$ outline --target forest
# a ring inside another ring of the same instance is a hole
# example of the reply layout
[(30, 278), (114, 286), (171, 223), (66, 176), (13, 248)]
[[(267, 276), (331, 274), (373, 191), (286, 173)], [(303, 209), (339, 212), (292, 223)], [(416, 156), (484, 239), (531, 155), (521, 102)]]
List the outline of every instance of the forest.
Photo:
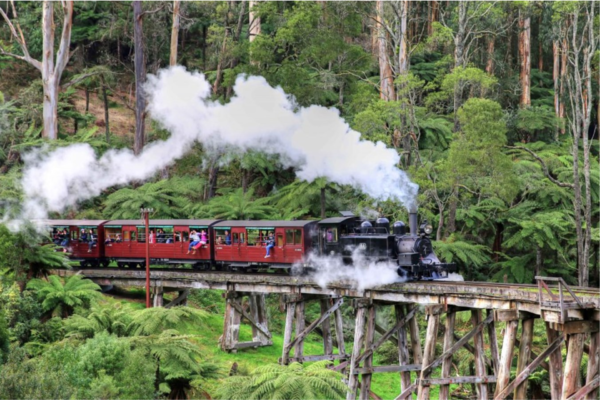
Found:
[[(16, 230), (9, 224), (27, 209), (32, 194), (42, 190), (31, 181), (30, 170), (56, 151), (88, 146), (77, 161), (46, 165), (45, 176), (77, 178), (86, 195), (65, 194), (58, 206), (45, 205), (51, 219), (138, 219), (141, 207), (153, 208), (152, 219), (201, 218), (295, 220), (339, 216), (339, 211), (350, 210), (357, 215), (383, 215), (391, 221), (408, 220), (408, 210), (397, 200), (376, 198), (352, 185), (322, 176), (306, 179), (286, 157), (256, 148), (239, 148), (195, 141), (173, 160), (157, 160), (153, 171), (93, 190), (86, 180), (95, 175), (76, 174), (110, 151), (142, 158), (144, 150), (173, 136), (172, 128), (152, 118), (150, 86), (166, 68), (178, 66), (205, 76), (210, 104), (227, 105), (236, 98), (236, 81), (254, 75), (284, 92), (294, 108), (305, 110), (317, 105), (335, 111), (361, 139), (395, 151), (398, 167), (418, 186), (418, 214), (434, 225), (434, 248), (441, 260), (457, 263), (465, 280), (534, 283), (534, 276), (556, 276), (575, 286), (599, 286), (600, 182), (598, 129), (600, 120), (600, 3), (589, 1), (295, 1), (133, 2), (70, 1), (10, 2), (0, 3), (0, 354), (0, 398), (234, 398), (251, 393), (254, 398), (345, 398), (345, 385), (324, 364), (276, 366), (277, 356), (260, 353), (227, 377), (232, 357), (207, 349), (215, 343), (196, 343), (198, 333), (218, 327), (221, 294), (193, 293), (190, 307), (142, 310), (139, 303), (101, 297), (98, 286), (76, 276), (62, 281), (48, 271), (69, 265), (65, 255), (41, 244), (43, 236), (27, 224)], [(353, 165), (368, 165), (377, 161), (357, 154)], [(390, 381), (377, 381), (373, 392), (385, 393)], [(536, 384), (545, 389), (548, 376), (539, 376)], [(277, 298), (269, 298), (269, 308), (277, 309)], [(274, 376), (288, 377), (262, 386)], [(273, 310), (273, 325), (282, 324)], [(456, 368), (470, 368), (463, 359)]]

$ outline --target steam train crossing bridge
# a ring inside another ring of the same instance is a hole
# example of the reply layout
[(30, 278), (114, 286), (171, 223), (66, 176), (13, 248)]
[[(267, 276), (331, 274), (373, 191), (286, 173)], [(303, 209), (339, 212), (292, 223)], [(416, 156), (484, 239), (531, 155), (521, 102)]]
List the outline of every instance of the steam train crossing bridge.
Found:
[[(591, 288), (571, 288), (560, 278), (535, 277), (539, 285), (523, 285), (474, 282), (414, 282), (398, 283), (361, 290), (354, 288), (350, 282), (335, 282), (322, 287), (308, 277), (299, 277), (271, 274), (242, 274), (227, 272), (193, 272), (189, 270), (165, 270), (151, 269), (151, 282), (155, 306), (162, 306), (163, 292), (178, 291), (179, 295), (168, 306), (184, 302), (188, 289), (215, 289), (227, 291), (224, 330), (220, 346), (229, 351), (272, 344), (265, 310), (265, 293), (282, 293), (285, 304), (286, 318), (281, 363), (327, 360), (338, 361), (333, 368), (346, 374), (349, 390), (347, 400), (372, 398), (371, 378), (374, 373), (399, 372), (401, 378), (398, 399), (429, 399), (431, 386), (439, 386), (439, 399), (449, 399), (451, 384), (470, 384), (476, 386), (477, 399), (523, 399), (539, 395), (532, 392), (528, 395), (528, 377), (538, 369), (548, 370), (551, 399), (598, 399), (600, 383), (600, 290)], [(101, 285), (145, 287), (145, 272), (141, 270), (83, 269), (54, 271), (59, 275), (82, 274)], [(351, 301), (355, 310), (354, 342), (350, 354), (345, 351), (340, 305), (345, 301)], [(451, 376), (452, 356), (462, 347), (473, 354), (474, 376)], [(398, 347), (399, 361), (397, 365), (373, 366), (373, 353), (386, 341), (391, 341)], [(319, 327), (323, 342), (323, 354), (304, 355), (304, 338)], [(538, 355), (532, 349), (535, 319), (544, 321), (548, 345)], [(390, 327), (381, 327), (376, 322), (376, 314), (384, 307), (394, 307), (395, 323)], [(455, 331), (456, 313), (470, 313), (471, 330), (461, 338)], [(253, 341), (239, 342), (239, 331), (242, 318), (252, 325)], [(305, 309), (308, 302), (319, 302), (321, 316), (313, 322), (306, 320)], [(421, 341), (417, 319), (427, 318), (425, 339)], [(517, 376), (511, 380), (510, 372), (516, 357)], [(497, 335), (496, 324), (503, 326), (502, 335)], [(587, 369), (580, 373), (587, 353)], [(442, 343), (441, 351), (435, 352), (438, 341)]]

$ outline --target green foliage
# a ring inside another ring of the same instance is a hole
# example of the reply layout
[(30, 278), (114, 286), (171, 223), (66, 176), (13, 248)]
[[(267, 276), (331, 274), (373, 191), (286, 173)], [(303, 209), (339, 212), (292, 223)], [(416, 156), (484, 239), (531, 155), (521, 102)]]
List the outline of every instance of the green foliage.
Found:
[(454, 181), (464, 185), (472, 191), (477, 191), (488, 196), (492, 195), (497, 196), (507, 202), (512, 201), (517, 191), (517, 181), (512, 172), (512, 161), (501, 151), (506, 142), (506, 127), (500, 105), (492, 100), (472, 98), (467, 101), (458, 112), (461, 130), (456, 136), (450, 147), (447, 162), (445, 166)]
[(178, 177), (167, 180), (147, 183), (137, 189), (127, 188), (120, 189), (108, 196), (105, 202), (105, 206), (104, 215), (110, 219), (135, 219), (139, 218), (140, 213), (139, 209), (143, 207), (155, 209), (150, 218), (181, 218), (186, 216), (184, 210), (193, 199), (197, 199), (203, 188), (204, 181), (198, 178), (186, 177)]
[(127, 336), (128, 330), (133, 318), (131, 308), (118, 302), (116, 304), (107, 306), (96, 305), (92, 307), (89, 314), (85, 316), (78, 314), (72, 316), (64, 321), (64, 327), (68, 337), (74, 337), (82, 339), (91, 338), (102, 331), (119, 337), (123, 336)]
[(487, 246), (474, 244), (463, 240), (456, 236), (451, 236), (445, 241), (439, 241), (433, 242), (434, 249), (439, 258), (447, 262), (455, 262), (462, 266), (459, 271), (465, 271), (468, 275), (471, 269), (477, 269), (491, 264), (491, 260), (489, 254), (489, 249)]
[(38, 298), (42, 303), (43, 311), (65, 318), (71, 315), (77, 306), (89, 307), (91, 302), (101, 297), (99, 286), (90, 280), (86, 279), (81, 275), (74, 275), (66, 278), (64, 285), (56, 275), (50, 275), (47, 281), (39, 279), (33, 279), (27, 284), (27, 288), (35, 290)]
[(241, 188), (235, 190), (229, 189), (223, 189), (219, 190), (221, 195), (213, 198), (206, 206), (196, 206), (189, 209), (192, 214), (197, 217), (204, 217), (235, 220), (258, 219), (269, 219), (272, 209), (267, 203), (267, 199), (254, 199), (254, 189), (249, 189), (245, 194)]
[(20, 231), (16, 233), (10, 232), (7, 226), (0, 224), (0, 268), (5, 269), (12, 277), (20, 282), (24, 282), (27, 278), (47, 275), (48, 270), (54, 268), (68, 268), (68, 260), (65, 254), (61, 251), (57, 253), (57, 248), (54, 244), (40, 245), (40, 243), (49, 243), (49, 238), (37, 231), (32, 225), (26, 224), (22, 225)]
[(54, 364), (37, 358), (30, 359), (22, 347), (12, 346), (5, 365), (0, 365), (0, 399), (51, 398), (69, 398), (75, 394), (76, 390), (67, 379), (67, 373), (64, 368), (57, 368), (58, 365), (64, 366), (63, 362)]
[(345, 397), (347, 389), (346, 385), (341, 381), (341, 374), (327, 368), (328, 362), (317, 362), (308, 366), (298, 363), (293, 363), (288, 366), (284, 366), (275, 364), (262, 366), (254, 370), (250, 376), (234, 376), (227, 379), (217, 391), (217, 397), (224, 400), (245, 398), (250, 400), (311, 399), (323, 398), (332, 399), (341, 399)]
[(131, 334), (136, 336), (141, 335), (156, 335), (169, 329), (174, 330), (184, 323), (201, 323), (207, 315), (206, 311), (188, 307), (175, 307), (171, 308), (157, 307), (155, 308), (148, 308), (137, 312), (133, 318), (127, 330)]

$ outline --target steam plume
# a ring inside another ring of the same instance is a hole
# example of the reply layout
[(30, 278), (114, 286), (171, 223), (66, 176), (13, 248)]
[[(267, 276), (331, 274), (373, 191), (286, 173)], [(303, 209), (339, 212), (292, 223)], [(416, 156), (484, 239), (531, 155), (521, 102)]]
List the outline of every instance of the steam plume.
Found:
[(320, 176), (337, 183), (351, 185), (377, 199), (395, 199), (409, 209), (416, 209), (415, 200), (418, 186), (410, 181), (405, 173), (397, 168), (399, 157), (395, 150), (386, 148), (384, 144), (361, 140), (360, 133), (352, 130), (340, 116), (338, 110), (318, 106), (300, 107), (280, 88), (271, 88), (263, 77), (238, 77), (234, 87), (235, 95), (228, 104), (223, 105), (209, 100), (210, 86), (203, 75), (178, 66), (162, 70), (155, 76), (149, 75), (146, 91), (149, 95), (149, 111), (152, 118), (160, 122), (172, 134), (167, 140), (150, 143), (138, 157), (129, 150), (110, 150), (99, 159), (88, 144), (78, 144), (58, 149), (50, 153), (42, 149), (31, 152), (26, 158), (22, 183), (25, 195), (23, 218), (30, 219), (45, 218), (48, 211), (61, 212), (67, 207), (100, 194), (103, 190), (116, 185), (123, 185), (135, 180), (145, 180), (184, 155), (197, 140), (210, 148), (264, 151), (269, 154), (279, 154), (285, 167), (295, 167), (298, 178), (311, 181)]

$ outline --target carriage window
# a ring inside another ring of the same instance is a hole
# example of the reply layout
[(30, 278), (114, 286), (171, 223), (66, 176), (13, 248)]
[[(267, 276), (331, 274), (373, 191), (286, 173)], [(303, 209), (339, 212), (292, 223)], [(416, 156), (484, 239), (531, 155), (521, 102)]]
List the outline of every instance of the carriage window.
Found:
[(122, 241), (123, 239), (122, 227), (106, 227), (105, 230), (105, 242), (108, 243), (113, 243), (117, 242), (118, 243)]
[(154, 229), (156, 237), (155, 242), (159, 244), (172, 243), (173, 241), (173, 228), (168, 226), (167, 227), (163, 226), (159, 226), (155, 227), (150, 227), (152, 231), (152, 229)]
[(137, 232), (138, 242), (141, 243), (145, 243), (145, 227), (138, 227)]
[(294, 243), (294, 230), (288, 229), (286, 229), (285, 234), (286, 238), (285, 241), (287, 245), (290, 245)]
[(263, 246), (268, 238), (269, 233), (274, 233), (274, 228), (247, 228), (246, 230), (247, 236), (248, 246)]
[(189, 232), (187, 231), (176, 231), (174, 234), (174, 241), (177, 242), (187, 242), (189, 237)]
[(235, 244), (239, 243), (240, 244), (244, 244), (245, 240), (245, 234), (243, 233), (233, 233), (233, 243)]
[(231, 241), (230, 228), (218, 228), (214, 230), (215, 234), (216, 245), (217, 244), (224, 245), (230, 245)]
[(302, 230), (300, 229), (286, 229), (286, 245), (300, 245), (302, 242)]
[(247, 237), (248, 239), (247, 244), (248, 246), (261, 245), (262, 239), (262, 232), (258, 229), (247, 229)]

